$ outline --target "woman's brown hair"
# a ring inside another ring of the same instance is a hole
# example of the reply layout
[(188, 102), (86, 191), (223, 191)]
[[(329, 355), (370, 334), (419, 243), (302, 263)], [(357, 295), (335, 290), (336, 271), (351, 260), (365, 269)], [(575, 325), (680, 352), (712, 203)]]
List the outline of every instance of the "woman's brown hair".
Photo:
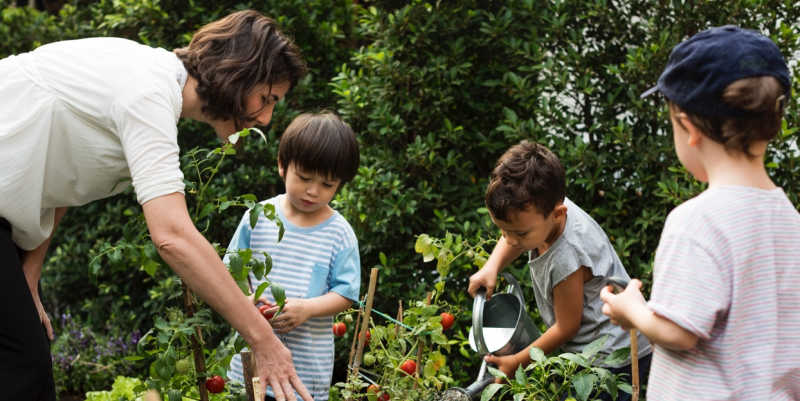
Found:
[[(702, 116), (683, 111), (676, 104), (668, 102), (673, 113), (682, 112), (686, 114), (690, 121), (712, 140), (724, 145), (726, 149), (739, 151), (750, 157), (755, 157), (750, 151), (751, 144), (760, 141), (768, 141), (774, 138), (780, 130), (783, 111), (787, 100), (784, 95), (785, 89), (776, 79), (770, 76), (759, 76), (735, 81), (726, 87), (721, 97), (722, 101), (728, 105), (743, 111), (742, 117), (712, 117)], [(683, 126), (679, 119), (677, 123)]]
[(279, 30), (275, 21), (253, 10), (245, 10), (233, 13), (221, 19), (206, 25), (196, 32), (187, 47), (176, 49), (175, 53), (182, 61), (189, 74), (198, 81), (197, 94), (203, 102), (203, 112), (216, 119), (233, 119), (238, 129), (249, 119), (245, 105), (245, 98), (255, 85), (265, 83), (271, 86), (278, 83), (288, 82), (291, 88), (307, 73), (307, 67), (301, 56), (299, 48)]

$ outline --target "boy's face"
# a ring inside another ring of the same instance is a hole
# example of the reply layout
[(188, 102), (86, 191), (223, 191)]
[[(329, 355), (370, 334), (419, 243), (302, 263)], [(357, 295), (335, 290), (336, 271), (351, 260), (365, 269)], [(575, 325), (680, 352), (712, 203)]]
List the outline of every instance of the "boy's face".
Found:
[(314, 215), (318, 213), (326, 213), (328, 205), (335, 195), (341, 181), (339, 178), (327, 177), (320, 174), (305, 171), (298, 167), (296, 163), (290, 163), (285, 170), (281, 167), (280, 162), (278, 166), (280, 176), (284, 179), (287, 197), (290, 205), (294, 212), (309, 215)]
[(497, 227), (501, 229), (502, 235), (510, 246), (526, 251), (537, 249), (544, 251), (556, 240), (561, 233), (566, 215), (566, 206), (560, 202), (549, 215), (545, 216), (532, 205), (521, 211), (509, 211), (508, 216), (508, 221), (497, 219), (491, 215), (492, 220)]

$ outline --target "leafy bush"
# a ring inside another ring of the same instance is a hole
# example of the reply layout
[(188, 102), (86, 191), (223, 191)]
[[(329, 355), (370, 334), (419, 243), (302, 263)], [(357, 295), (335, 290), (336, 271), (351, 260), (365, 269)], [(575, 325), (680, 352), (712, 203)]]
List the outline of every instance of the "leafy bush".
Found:
[[(1, 0), (0, 56), (18, 53), (55, 40), (92, 36), (121, 36), (169, 49), (186, 44), (195, 29), (236, 9), (252, 7), (275, 17), (298, 42), (312, 71), (276, 110), (272, 126), (265, 133), (269, 142), (248, 141), (236, 157), (225, 160), (207, 191), (212, 199), (250, 192), (261, 200), (283, 191), (275, 169), (276, 140), (293, 116), (308, 109), (333, 108), (359, 133), (363, 160), (358, 176), (341, 191), (333, 205), (353, 224), (361, 246), (363, 269), (380, 265), (378, 310), (394, 310), (399, 299), (420, 299), (441, 277), (436, 269), (419, 261), (414, 250), (417, 235), (425, 232), (438, 239), (452, 232), (474, 244), (497, 235), (481, 205), (486, 179), (499, 154), (524, 138), (548, 145), (567, 168), (568, 196), (602, 224), (631, 275), (650, 282), (652, 258), (666, 213), (704, 188), (687, 174), (674, 155), (666, 111), (661, 101), (641, 100), (639, 94), (654, 84), (673, 45), (708, 26), (732, 23), (760, 30), (770, 36), (790, 60), (794, 77), (799, 77), (800, 9), (791, 2), (760, 0), (672, 2), (593, 0), (534, 1), (528, 0), (433, 2), (302, 0), (251, 2), (74, 0), (55, 16), (10, 6), (11, 0)], [(70, 210), (56, 234), (41, 282), (46, 309), (56, 316), (69, 310), (95, 331), (105, 330), (106, 321), (125, 330), (153, 327), (153, 317), (180, 302), (180, 283), (147, 241), (140, 209), (131, 192)], [(768, 173), (796, 205), (800, 205), (800, 157), (798, 153), (798, 99), (794, 95), (787, 108), (786, 124), (767, 154)], [(440, 302), (458, 308), (470, 304), (465, 282), (476, 266), (458, 259), (452, 264), (447, 293), (440, 294)], [(214, 213), (202, 222), (212, 243), (226, 244), (238, 221), (238, 213)], [(199, 123), (180, 123), (182, 149), (217, 147), (211, 130)], [(464, 351), (461, 358), (447, 357), (455, 381), (467, 380), (480, 362)], [(208, 329), (212, 345), (226, 338), (230, 328), (213, 314)], [(470, 316), (460, 313), (453, 338), (463, 340)], [(345, 381), (345, 361), (337, 359), (336, 381)], [(337, 356), (347, 355), (347, 345), (337, 342)], [(525, 273), (521, 261), (511, 268), (521, 278)], [(793, 94), (800, 88), (794, 79)]]

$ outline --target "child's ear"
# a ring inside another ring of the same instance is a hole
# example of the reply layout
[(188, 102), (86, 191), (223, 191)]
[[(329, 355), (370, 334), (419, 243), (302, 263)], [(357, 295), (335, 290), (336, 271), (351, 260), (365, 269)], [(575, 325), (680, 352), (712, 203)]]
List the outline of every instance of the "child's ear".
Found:
[(285, 172), (281, 162), (279, 158), (277, 162), (279, 175), (282, 179), (286, 180), (285, 179)]
[(681, 121), (682, 125), (685, 129), (688, 134), (688, 138), (687, 143), (690, 146), (695, 146), (699, 145), (702, 141), (703, 137), (703, 133), (691, 120), (685, 113), (681, 113), (676, 116)]
[(559, 218), (566, 215), (567, 211), (567, 207), (563, 202), (556, 205), (553, 211), (554, 217)]

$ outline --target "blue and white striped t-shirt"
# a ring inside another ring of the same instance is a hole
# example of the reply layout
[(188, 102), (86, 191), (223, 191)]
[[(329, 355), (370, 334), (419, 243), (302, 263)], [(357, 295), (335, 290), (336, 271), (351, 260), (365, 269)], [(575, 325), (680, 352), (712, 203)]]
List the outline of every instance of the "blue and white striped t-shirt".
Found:
[[(349, 223), (337, 212), (320, 224), (310, 227), (299, 227), (288, 221), (280, 207), (283, 194), (262, 202), (273, 204), (286, 230), (282, 240), (278, 243), (278, 226), (261, 215), (255, 228), (251, 230), (249, 223), (249, 212), (244, 215), (228, 248), (229, 253), (235, 249), (252, 248), (254, 256), (263, 259), (262, 251), (272, 256), (273, 266), (267, 278), (285, 289), (287, 298), (313, 298), (333, 292), (356, 302), (360, 289), (360, 262), (357, 239)], [(316, 400), (327, 400), (330, 386), (334, 361), (334, 341), (332, 331), (333, 316), (311, 318), (287, 334), (276, 334), (291, 352), (296, 371), (304, 384)], [(227, 376), (233, 380), (244, 382), (240, 357), (237, 353), (232, 359)], [(268, 289), (263, 294), (269, 301), (275, 303), (271, 293)], [(262, 283), (251, 275), (253, 289)], [(268, 395), (273, 396), (272, 389), (267, 387)]]

